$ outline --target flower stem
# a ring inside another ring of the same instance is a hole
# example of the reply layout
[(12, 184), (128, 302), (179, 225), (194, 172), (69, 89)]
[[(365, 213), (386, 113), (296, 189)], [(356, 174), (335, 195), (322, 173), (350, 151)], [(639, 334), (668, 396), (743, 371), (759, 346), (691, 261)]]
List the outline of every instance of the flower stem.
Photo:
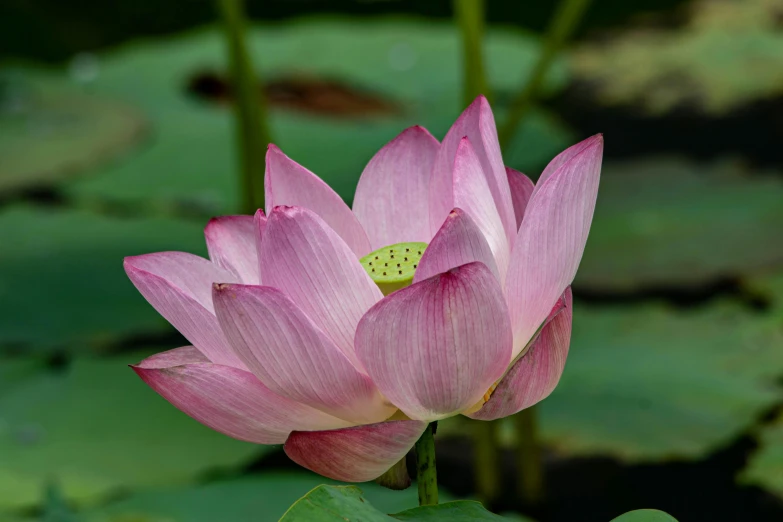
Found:
[(499, 473), (499, 455), (497, 443), (498, 421), (474, 421), (474, 467), (477, 495), (484, 504), (489, 504), (495, 500), (499, 491), (500, 478)]
[(454, 0), (453, 4), (455, 16), (461, 32), (463, 47), (463, 107), (469, 105), (478, 95), (483, 94), (490, 99), (489, 87), (487, 82), (483, 59), (482, 42), (484, 27), (484, 0)]
[(591, 0), (561, 0), (553, 17), (548, 27), (542, 52), (541, 52), (528, 81), (512, 101), (506, 121), (499, 130), (499, 140), (502, 148), (505, 149), (511, 141), (522, 120), (539, 94), (540, 89), (552, 64), (565, 43), (571, 35), (585, 12)]
[(264, 166), (266, 147), (270, 141), (265, 100), (258, 78), (254, 73), (245, 38), (245, 25), (244, 0), (217, 0), (217, 6), (222, 17), (229, 59), (231, 84), (234, 104), (241, 169), (240, 174), (240, 191), (243, 213), (253, 214), (255, 210), (264, 206)]
[(543, 475), (537, 425), (537, 410), (534, 406), (521, 411), (513, 417), (516, 427), (518, 440), (517, 453), (517, 464), (519, 473), (518, 480), (518, 487), (520, 495), (528, 505), (539, 505), (544, 497)]
[(438, 504), (438, 493), (434, 438), (434, 431), (437, 425), (437, 421), (429, 424), (415, 445), (416, 458), (417, 462), (417, 473), (419, 505), (433, 505)]

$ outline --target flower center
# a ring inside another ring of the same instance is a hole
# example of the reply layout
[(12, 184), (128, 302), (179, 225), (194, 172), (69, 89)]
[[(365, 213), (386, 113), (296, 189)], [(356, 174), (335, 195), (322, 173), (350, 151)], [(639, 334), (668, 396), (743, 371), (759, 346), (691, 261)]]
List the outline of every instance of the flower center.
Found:
[(392, 292), (410, 285), (427, 244), (415, 242), (413, 243), (400, 243), (384, 247), (369, 254), (359, 260), (362, 265), (385, 296)]

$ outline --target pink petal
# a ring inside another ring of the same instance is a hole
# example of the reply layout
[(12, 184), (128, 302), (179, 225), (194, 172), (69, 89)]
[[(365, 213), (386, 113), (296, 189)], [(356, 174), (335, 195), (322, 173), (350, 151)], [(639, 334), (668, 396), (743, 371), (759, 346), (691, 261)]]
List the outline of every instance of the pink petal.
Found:
[(394, 413), (395, 408), (384, 401), (369, 378), (355, 369), (347, 358), (328, 337), (321, 332), (293, 302), (277, 289), (269, 287), (237, 285), (215, 285), (214, 296), (218, 320), (236, 352), (258, 379), (274, 392), (295, 401), (303, 403), (335, 416), (357, 423), (377, 422), (385, 419)]
[(488, 243), (476, 224), (462, 209), (455, 208), (449, 215), (425, 251), (416, 270), (413, 282), (416, 283), (459, 266), (476, 261), (484, 263), (499, 281), (499, 275), (496, 263)]
[(415, 126), (407, 129), (381, 149), (371, 160), (364, 170), (358, 184), (354, 200), (353, 210), (369, 237), (373, 250), (389, 245), (404, 242), (429, 242), (432, 236), (429, 225), (428, 192), (432, 166), (440, 144), (425, 128)]
[(337, 193), (315, 174), (289, 158), (275, 145), (270, 144), (266, 156), (265, 193), (267, 215), (275, 207), (280, 205), (305, 207), (319, 215), (334, 231), (338, 233), (349, 246), (357, 257), (362, 257), (371, 251), (370, 244), (367, 235), (354, 214)]
[(552, 306), (574, 279), (587, 239), (597, 196), (603, 147), (603, 141), (600, 136), (564, 163), (542, 183), (537, 185), (529, 203), (513, 249), (505, 288), (514, 332), (514, 357), (522, 350), (550, 312)]
[(299, 207), (276, 207), (268, 219), (260, 256), (262, 281), (267, 285), (280, 289), (322, 329), (357, 367), (362, 368), (356, 358), (354, 348), (354, 334), (359, 320), (370, 307), (382, 298), (382, 294), (361, 265), (358, 259), (345, 242), (312, 211)]
[(534, 190), (535, 185), (526, 175), (512, 168), (506, 167), (506, 170), (512, 198), (517, 226), (519, 228), (523, 218), (527, 204)]
[[(256, 260), (259, 261), (261, 254), (261, 245), (263, 237), (265, 232), (267, 220), (266, 216), (263, 210), (260, 209), (255, 212), (254, 218), (254, 224), (256, 228), (256, 232), (258, 240), (256, 242)], [(259, 272), (259, 285), (260, 283), (260, 270)]]
[(360, 323), (356, 335), (357, 354), (372, 379), (384, 395), (411, 419), (432, 421), (454, 415), (477, 403), (486, 391), (502, 374), (509, 363), (512, 339), (507, 308), (498, 281), (484, 264), (476, 262), (464, 265), (392, 293), (368, 311)]
[(597, 134), (578, 143), (570, 147), (559, 154), (554, 158), (550, 162), (539, 177), (536, 186), (542, 186), (545, 181), (566, 163), (571, 161), (574, 157), (580, 154), (587, 148), (596, 146), (600, 141), (600, 147), (603, 148), (603, 138), (602, 134)]
[(453, 206), (459, 206), (451, 198), (452, 189), (451, 171), (459, 143), (463, 137), (467, 137), (474, 147), (505, 230), (508, 242), (512, 245), (517, 230), (510, 190), (502, 158), (493, 114), (488, 102), (484, 96), (479, 96), (459, 117), (448, 132), (442, 143), (434, 164), (430, 189), (431, 228), (433, 235)]
[(453, 175), (454, 206), (463, 209), (473, 220), (481, 231), (488, 243), (495, 259), (500, 277), (500, 281), (504, 280), (508, 267), (510, 252), (510, 245), (507, 237), (497, 208), (491, 194), (477, 156), (468, 138), (463, 138), (456, 152)]
[(428, 423), (416, 421), (390, 421), (381, 423), (327, 431), (291, 433), (284, 447), (286, 454), (296, 463), (321, 475), (333, 479), (348, 482), (363, 482), (373, 480), (381, 475), (406, 455), (421, 435)]
[(148, 385), (173, 405), (194, 419), (215, 430), (237, 439), (262, 444), (279, 444), (284, 442), (292, 430), (331, 429), (344, 426), (346, 422), (309, 407), (274, 394), (249, 372), (233, 367), (210, 363), (192, 347), (185, 347), (158, 354), (131, 367)]
[(239, 280), (247, 284), (259, 284), (257, 244), (261, 241), (253, 216), (236, 215), (234, 216), (224, 216), (211, 219), (205, 229), (205, 234), (209, 255), (212, 262), (236, 275)]
[(570, 343), (572, 316), (572, 294), (569, 286), (564, 295), (564, 307), (559, 307), (555, 315), (544, 327), (526, 354), (514, 363), (495, 389), (487, 403), (478, 411), (468, 415), (471, 419), (492, 420), (508, 416), (530, 407), (544, 399), (554, 390), (564, 370)]
[(238, 276), (202, 258), (191, 254), (179, 252), (162, 252), (125, 258), (124, 267), (127, 274), (135, 286), (148, 302), (186, 338), (214, 363), (244, 368), (244, 366), (232, 351), (219, 326), (214, 313), (211, 293), (212, 283), (238, 282)]

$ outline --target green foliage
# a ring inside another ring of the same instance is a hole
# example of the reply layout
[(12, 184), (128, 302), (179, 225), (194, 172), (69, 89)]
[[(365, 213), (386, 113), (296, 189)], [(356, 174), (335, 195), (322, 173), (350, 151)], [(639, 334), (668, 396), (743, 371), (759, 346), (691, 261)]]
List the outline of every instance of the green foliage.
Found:
[(648, 509), (643, 509), (641, 510), (637, 510), (626, 513), (612, 520), (611, 522), (678, 522), (673, 517), (661, 511)]
[(3, 275), (0, 290), (0, 349), (4, 347), (40, 350), (65, 349), (75, 353), (103, 347), (126, 336), (170, 331), (170, 327), (139, 294), (125, 275), (122, 266), (122, 257), (164, 250), (182, 250), (204, 255), (206, 250), (201, 225), (163, 218), (128, 219), (102, 216), (84, 211), (23, 206), (8, 207), (0, 213), (0, 235), (3, 239), (3, 254), (0, 258), (0, 271)]
[(594, 86), (601, 101), (608, 104), (625, 104), (638, 103), (647, 111), (654, 114), (664, 113), (685, 105), (694, 106), (711, 115), (723, 115), (740, 106), (761, 99), (783, 94), (783, 36), (778, 27), (779, 4), (778, 0), (693, 0), (688, 11), (688, 21), (677, 30), (632, 28), (611, 39), (598, 44), (588, 44), (573, 55), (571, 62), (575, 76)]
[(728, 442), (752, 424), (766, 410), (780, 400), (773, 383), (783, 369), (780, 351), (783, 332), (736, 305), (724, 303), (694, 310), (673, 310), (657, 305), (587, 309), (577, 303), (569, 358), (563, 377), (551, 397), (542, 402), (540, 410), (542, 431), (546, 441), (560, 451), (571, 454), (605, 454), (629, 460), (680, 458), (696, 459)]
[(126, 104), (86, 94), (62, 78), (48, 75), (32, 78), (26, 75), (9, 75), (0, 76), (0, 173), (0, 193), (58, 183), (94, 165), (116, 157), (137, 143), (146, 125), (142, 113)]
[[(335, 81), (365, 97), (369, 92), (386, 109), (362, 115), (346, 112), (285, 109), (271, 104), (271, 126), (276, 142), (285, 153), (323, 177), (340, 195), (350, 202), (360, 173), (374, 152), (408, 126), (420, 123), (441, 138), (461, 111), (459, 37), (454, 27), (428, 22), (374, 19), (361, 21), (304, 21), (283, 26), (260, 27), (247, 35), (254, 62), (268, 81), (293, 80), (303, 82)], [(225, 72), (224, 43), (218, 31), (208, 30), (181, 37), (130, 46), (101, 57), (101, 73), (91, 86), (94, 92), (129, 102), (145, 111), (154, 124), (155, 138), (146, 149), (125, 160), (94, 172), (92, 177), (69, 185), (69, 193), (77, 199), (195, 207), (207, 215), (232, 212), (239, 207), (231, 116), (225, 104), (200, 101), (186, 94), (187, 83), (198, 73), (208, 71)], [(531, 69), (539, 47), (538, 40), (512, 32), (492, 31), (486, 35), (487, 71), (495, 91), (515, 91)], [(538, 169), (573, 140), (552, 117), (539, 110), (531, 114), (506, 158), (510, 165), (526, 169)], [(564, 67), (558, 66), (547, 85), (549, 91), (563, 85)], [(495, 104), (498, 121), (504, 116), (503, 103)]]
[(780, 231), (783, 226), (783, 183), (780, 178), (767, 173), (748, 174), (737, 162), (724, 161), (704, 166), (677, 158), (652, 158), (646, 160), (609, 164), (603, 169), (598, 201), (589, 239), (577, 277), (576, 286), (601, 291), (626, 291), (652, 287), (685, 288), (710, 283), (722, 277), (750, 275), (783, 260), (783, 243), (780, 239)]
[(759, 445), (749, 459), (745, 468), (740, 472), (738, 479), (740, 483), (759, 486), (783, 498), (783, 414), (779, 414), (773, 421), (760, 428), (756, 434)]
[(44, 485), (55, 480), (65, 499), (79, 503), (91, 503), (128, 488), (182, 484), (190, 482), (211, 470), (232, 470), (257, 457), (270, 448), (236, 441), (203, 426), (175, 409), (143, 384), (127, 366), (144, 356), (139, 354), (97, 360), (77, 359), (59, 373), (41, 372), (18, 379), (15, 384), (0, 391), (0, 409), (3, 413), (0, 435), (0, 509), (29, 507), (39, 503)]

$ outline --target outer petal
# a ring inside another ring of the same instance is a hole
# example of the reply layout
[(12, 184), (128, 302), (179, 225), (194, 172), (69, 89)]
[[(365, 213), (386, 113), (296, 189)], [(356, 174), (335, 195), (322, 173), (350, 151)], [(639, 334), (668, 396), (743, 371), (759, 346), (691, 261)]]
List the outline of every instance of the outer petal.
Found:
[(361, 369), (354, 352), (354, 334), (359, 320), (370, 307), (382, 298), (381, 292), (365, 271), (354, 254), (336, 233), (332, 230), (314, 212), (298, 207), (276, 207), (269, 217), (261, 251), (261, 276), (264, 284), (280, 289), (320, 327), (355, 365)]
[(564, 370), (570, 343), (572, 316), (572, 294), (569, 286), (564, 296), (565, 306), (559, 309), (558, 313), (544, 327), (527, 353), (514, 364), (500, 382), (487, 403), (478, 411), (468, 415), (471, 419), (492, 420), (514, 414), (543, 400), (554, 390)]
[(479, 96), (459, 117), (448, 132), (442, 143), (434, 165), (430, 190), (431, 228), (434, 233), (452, 208), (459, 205), (450, 200), (451, 188), (451, 170), (456, 152), (463, 137), (467, 137), (474, 146), (506, 233), (508, 242), (512, 245), (517, 230), (509, 185), (503, 163), (493, 114), (488, 102), (484, 96)]
[(370, 243), (365, 232), (356, 217), (339, 195), (335, 192), (322, 180), (310, 171), (289, 158), (276, 145), (270, 144), (266, 156), (265, 193), (267, 215), (276, 206), (283, 205), (305, 207), (315, 212), (334, 230), (340, 235), (358, 257), (362, 257), (371, 251)]
[(258, 379), (276, 393), (352, 422), (360, 423), (377, 422), (394, 414), (395, 408), (384, 401), (368, 377), (356, 370), (345, 355), (304, 314), (289, 298), (275, 288), (239, 285), (216, 285), (214, 291), (217, 316), (224, 331), (237, 353)]
[(462, 209), (455, 208), (449, 215), (425, 251), (416, 270), (413, 282), (416, 283), (459, 266), (476, 261), (484, 263), (499, 281), (499, 275), (496, 263), (488, 243), (476, 224)]
[(158, 354), (131, 367), (149, 386), (180, 410), (208, 427), (237, 439), (262, 444), (281, 444), (292, 430), (315, 429), (329, 429), (344, 426), (345, 422), (317, 410), (274, 394), (249, 372), (232, 367), (210, 363), (193, 347), (185, 347)]
[(356, 337), (357, 355), (382, 393), (411, 419), (433, 421), (453, 415), (478, 402), (490, 385), (500, 377), (510, 361), (511, 339), (510, 322), (500, 286), (488, 268), (483, 263), (469, 263), (390, 294), (368, 312), (359, 324)]
[(535, 186), (533, 182), (525, 174), (506, 166), (506, 171), (511, 192), (517, 226), (518, 229), (523, 219), (526, 208)]
[(237, 215), (217, 217), (210, 220), (205, 229), (205, 234), (208, 251), (212, 262), (236, 275), (241, 282), (248, 284), (259, 284), (257, 244), (261, 241), (253, 216)]
[(500, 276), (500, 282), (504, 280), (508, 267), (510, 252), (510, 245), (504, 230), (503, 224), (481, 168), (478, 158), (468, 138), (463, 138), (456, 153), (453, 176), (454, 206), (461, 208), (472, 218), (487, 240), (496, 262)]
[[(255, 212), (254, 218), (254, 223), (256, 230), (257, 239), (256, 244), (256, 260), (259, 262), (261, 254), (261, 245), (263, 237), (265, 232), (267, 220), (266, 216), (263, 210), (260, 209)], [(260, 265), (259, 268), (259, 284), (261, 284), (260, 279)]]
[(319, 474), (337, 480), (351, 482), (363, 482), (372, 480), (380, 476), (407, 454), (426, 428), (427, 423), (418, 421), (403, 421), (386, 422), (328, 431), (312, 432), (292, 432), (284, 447), (286, 454), (298, 464)]
[(565, 163), (542, 183), (538, 183), (529, 203), (511, 255), (511, 261), (505, 287), (514, 334), (514, 356), (520, 352), (548, 315), (552, 306), (574, 279), (587, 239), (597, 196), (603, 147), (603, 142), (600, 136)]
[(149, 303), (184, 336), (214, 363), (245, 368), (233, 352), (223, 334), (215, 317), (211, 294), (212, 284), (238, 282), (237, 276), (200, 257), (191, 254), (179, 252), (163, 252), (125, 258), (124, 265), (125, 270), (132, 282)]
[(440, 143), (425, 129), (418, 125), (407, 129), (381, 149), (371, 160), (364, 170), (358, 184), (354, 200), (353, 210), (369, 237), (373, 250), (392, 244), (404, 242), (429, 242), (432, 236), (429, 224), (428, 191), (432, 168)]
[(602, 148), (603, 144), (603, 138), (602, 134), (597, 134), (578, 143), (570, 147), (559, 154), (554, 158), (550, 162), (539, 177), (536, 186), (542, 186), (545, 181), (556, 172), (565, 164), (569, 162), (575, 157), (580, 154), (586, 149), (590, 147), (594, 147), (599, 141)]

